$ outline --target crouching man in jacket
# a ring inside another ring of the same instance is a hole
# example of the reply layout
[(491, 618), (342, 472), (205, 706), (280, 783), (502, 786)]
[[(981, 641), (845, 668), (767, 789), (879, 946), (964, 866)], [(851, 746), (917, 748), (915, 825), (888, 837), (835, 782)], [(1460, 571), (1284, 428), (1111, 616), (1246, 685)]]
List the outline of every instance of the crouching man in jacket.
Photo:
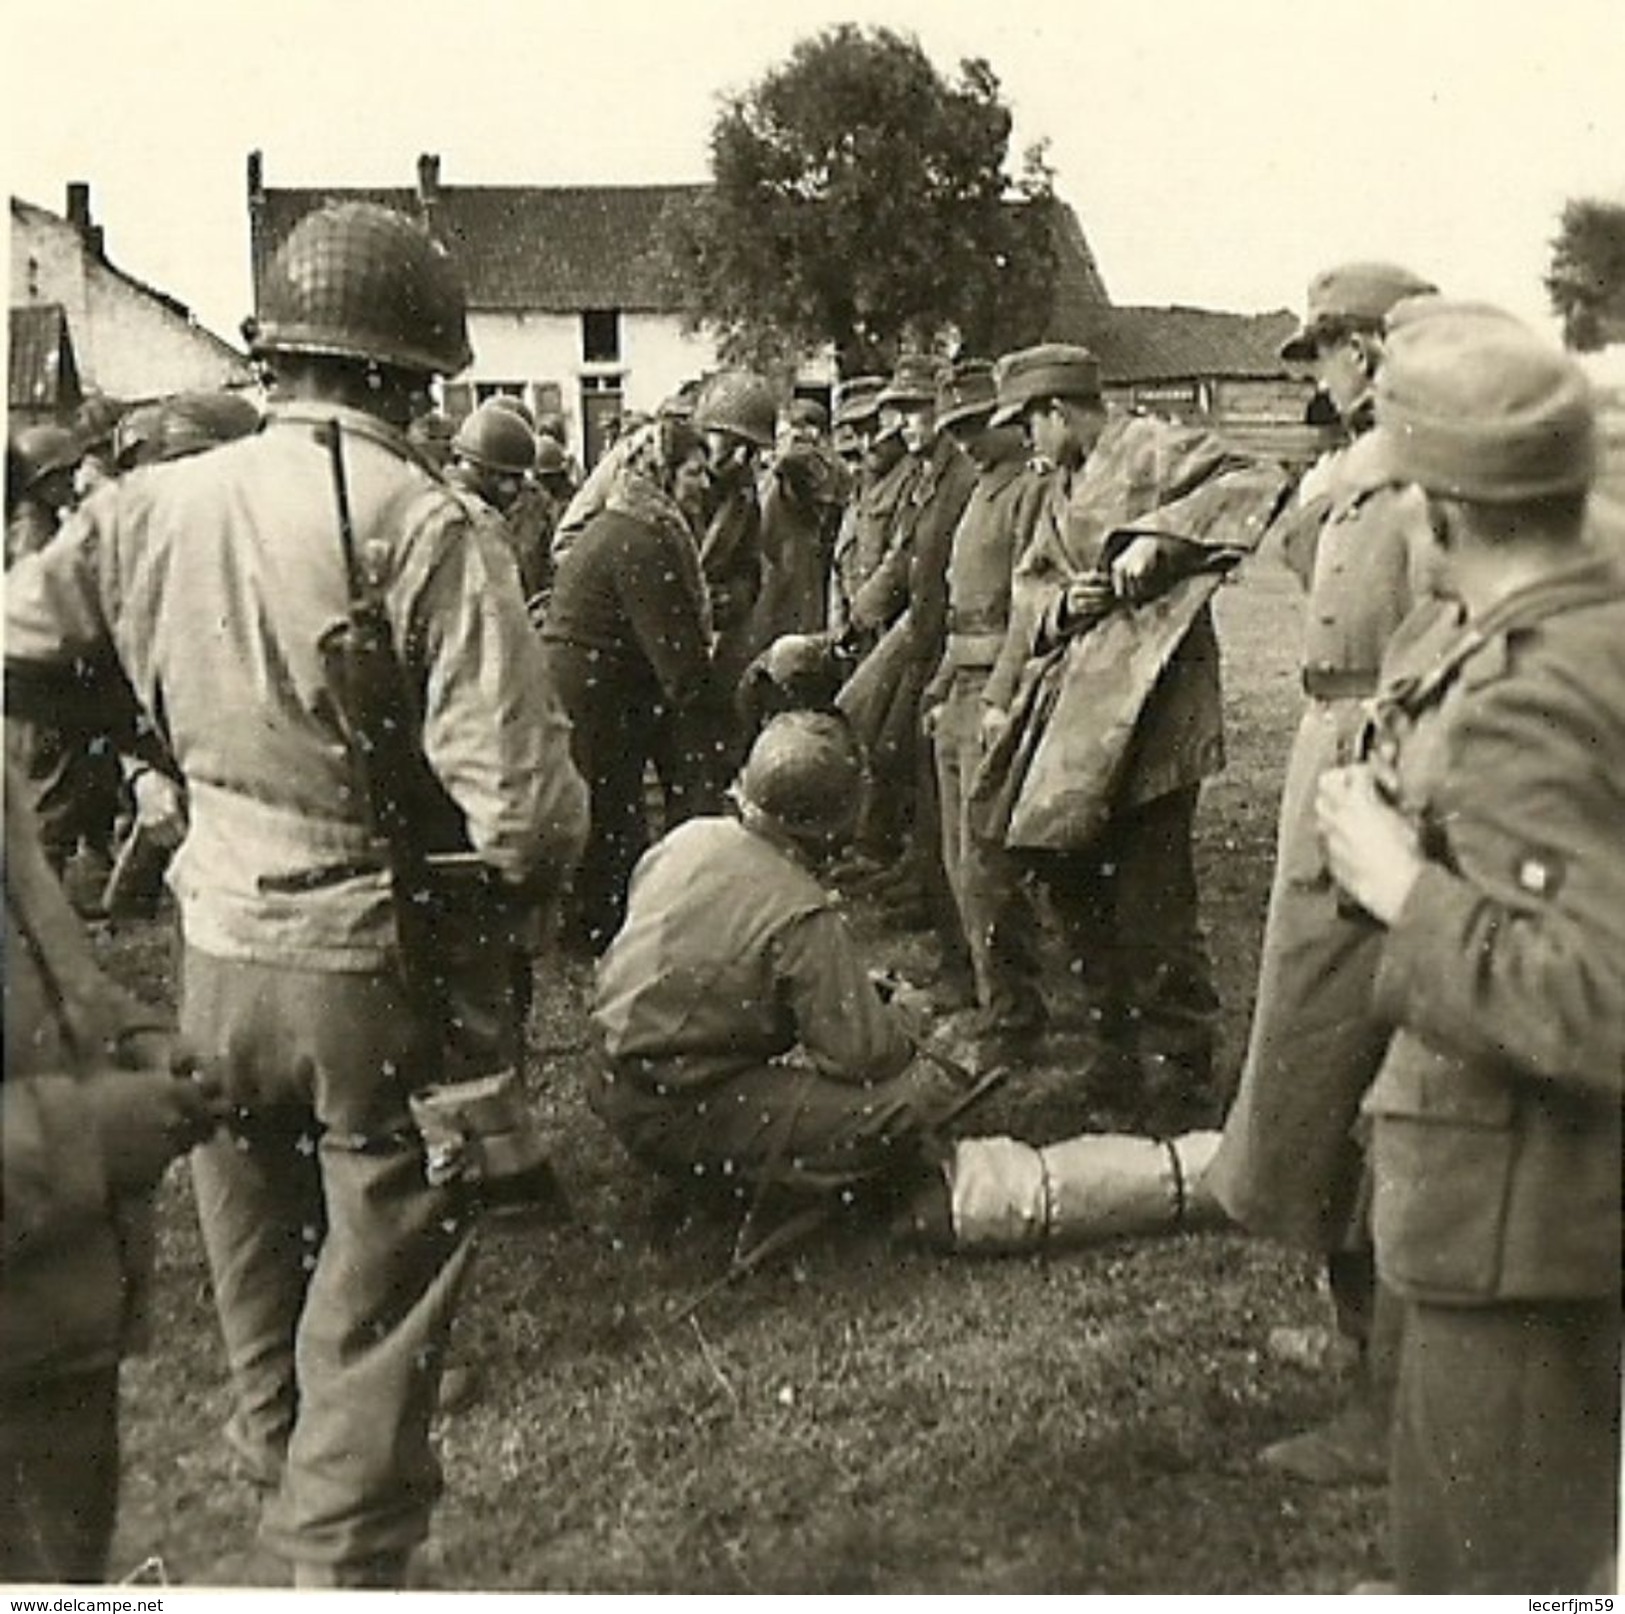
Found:
[(759, 735), (734, 788), (739, 818), (701, 817), (682, 825), (644, 856), (634, 876), (626, 922), (599, 964), (593, 1014), (604, 1056), (589, 1089), (590, 1103), (636, 1158), (658, 1171), (696, 1183), (823, 1193), (875, 1178), (917, 1176), (921, 1133), (955, 1100), (954, 1082), (915, 1055), (900, 1011), (883, 1001), (866, 972), (854, 940), (816, 871), (851, 837), (865, 784), (861, 761), (841, 718), (802, 711), (778, 716)]

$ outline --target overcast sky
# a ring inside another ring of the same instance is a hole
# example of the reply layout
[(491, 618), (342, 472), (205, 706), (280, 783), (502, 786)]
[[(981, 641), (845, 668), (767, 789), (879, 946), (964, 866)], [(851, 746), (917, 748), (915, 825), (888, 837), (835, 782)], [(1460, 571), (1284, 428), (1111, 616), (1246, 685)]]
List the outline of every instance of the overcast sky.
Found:
[(188, 302), (213, 329), (232, 336), (249, 303), (244, 166), (247, 151), (262, 148), (269, 185), (410, 184), (419, 151), (438, 151), (445, 183), (666, 183), (707, 177), (707, 136), (721, 93), (745, 88), (804, 36), (840, 19), (913, 30), (940, 69), (974, 53), (991, 61), (1016, 116), (1018, 145), (1047, 136), (1060, 194), (1076, 208), (1115, 301), (1254, 310), (1300, 305), (1307, 278), (1322, 264), (1357, 255), (1397, 258), (1459, 293), (1492, 298), (1533, 319), (1546, 314), (1540, 279), (1562, 201), (1577, 194), (1625, 198), (1625, 0), (1050, 0), (849, 0), (692, 0), (688, 6), (616, 0), (139, 0), (11, 0), (4, 8), (4, 174), (11, 192), (59, 212), (68, 180), (88, 180), (113, 261)]

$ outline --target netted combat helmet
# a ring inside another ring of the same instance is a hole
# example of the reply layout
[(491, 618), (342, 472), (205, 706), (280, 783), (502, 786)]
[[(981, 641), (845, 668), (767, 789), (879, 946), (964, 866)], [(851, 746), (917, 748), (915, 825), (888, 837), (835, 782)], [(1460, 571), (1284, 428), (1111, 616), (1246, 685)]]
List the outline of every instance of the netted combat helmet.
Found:
[(457, 456), (486, 470), (500, 474), (523, 475), (533, 469), (536, 456), (536, 440), (530, 429), (518, 413), (492, 399), (481, 405), (465, 418), (452, 441), (452, 449)]
[(735, 786), (735, 794), (747, 823), (757, 814), (798, 842), (818, 851), (833, 851), (849, 840), (857, 824), (867, 779), (862, 756), (843, 718), (824, 713), (795, 710), (771, 719), (756, 739)]
[(328, 205), (302, 218), (278, 249), (260, 286), (260, 313), (244, 322), (244, 333), (255, 356), (283, 353), (329, 355), (371, 362), (418, 373), (452, 375), (472, 361), (466, 326), (466, 300), (461, 281), (445, 249), (405, 216), (375, 203), (349, 202)]
[(747, 370), (722, 370), (703, 382), (695, 403), (692, 420), (696, 429), (728, 431), (762, 448), (772, 448), (777, 420), (777, 401), (771, 385), (764, 377)]

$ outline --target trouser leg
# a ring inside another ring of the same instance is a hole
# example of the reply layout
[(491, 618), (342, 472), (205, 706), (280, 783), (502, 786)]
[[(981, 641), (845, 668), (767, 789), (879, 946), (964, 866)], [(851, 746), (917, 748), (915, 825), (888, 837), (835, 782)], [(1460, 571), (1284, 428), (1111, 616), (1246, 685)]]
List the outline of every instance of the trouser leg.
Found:
[(311, 1268), (326, 1228), (313, 1120), (260, 1124), (244, 1134), (218, 1135), (197, 1148), (190, 1158), (192, 1185), (232, 1387), (233, 1409), (225, 1432), (256, 1485), (270, 1490), (278, 1484), (299, 1405), (293, 1343)]
[(473, 1220), (451, 1194), (427, 1187), (421, 1151), (409, 1144), (345, 1139), (329, 1131), (320, 1148), (321, 1173), (329, 1220), (297, 1332), (296, 1357), (300, 1389), (299, 1416), (289, 1443), (285, 1483), (265, 1514), (261, 1533), (271, 1550), (296, 1561), (330, 1565), (396, 1557), (402, 1562), (427, 1533), (429, 1515), (442, 1486), (440, 1472), (428, 1435), (454, 1309), (471, 1260)]
[(698, 1090), (659, 1093), (652, 1069), (631, 1076), (613, 1067), (596, 1070), (589, 1081), (589, 1102), (632, 1153), (652, 1168), (702, 1187), (721, 1188), (736, 1182), (750, 1189), (765, 1185), (803, 1192), (826, 1192), (868, 1180), (909, 1178), (920, 1168), (919, 1139), (958, 1091), (942, 1073), (925, 1061), (916, 1061), (893, 1080), (864, 1087), (832, 1081), (808, 1067), (774, 1063)]
[(1122, 984), (1142, 1054), (1170, 1064), (1203, 1085), (1210, 1077), (1218, 1008), (1209, 962), (1199, 928), (1197, 888), (1193, 855), (1193, 826), (1199, 791), (1193, 786), (1157, 798), (1126, 813), (1109, 838), (1113, 910), (1118, 956), (1117, 978)]
[(1091, 1026), (1107, 1048), (1127, 1053), (1130, 1045), (1130, 1028), (1113, 924), (1114, 892), (1110, 868), (1093, 850), (1078, 852), (1025, 853), (1025, 860), (1045, 889), (1061, 932), (1067, 973), (1083, 990)]
[[(406, 1105), (414, 1074), (425, 1067), (423, 1036), (394, 972), (341, 975), (216, 959), (190, 949), (186, 956), (181, 1021), (188, 1043), (226, 1078), (232, 1092), (249, 1096), (247, 1148), (209, 1161), (231, 1192), (206, 1212), (217, 1224), (209, 1245), (226, 1336), (259, 1344), (259, 1362), (293, 1363), (292, 1417), (280, 1483), (261, 1520), (265, 1546), (303, 1573), (389, 1582), (424, 1535), (440, 1480), (428, 1436), (442, 1356), (471, 1247), (472, 1217), (455, 1193), (428, 1185), (423, 1153)], [(294, 1207), (308, 1201), (313, 1174), (323, 1218), (314, 1240), (297, 1228), (304, 1281), (302, 1303), (294, 1308), (287, 1266)], [(278, 1226), (274, 1262), (246, 1223), (263, 1207)], [(264, 1146), (264, 1135), (298, 1117), (302, 1144), (276, 1151)]]
[(579, 937), (595, 954), (601, 952), (621, 927), (632, 870), (649, 842), (644, 796), (645, 749), (630, 725), (607, 725), (602, 743), (594, 747), (589, 776), (591, 828), (576, 879), (575, 892)]
[(944, 864), (942, 799), (939, 793), (933, 746), (921, 739), (914, 746), (915, 815), (911, 830), (912, 854), (919, 868), (943, 971), (957, 976), (969, 986), (972, 965), (959, 910)]
[(1046, 1017), (1041, 992), (1036, 918), (1016, 861), (1007, 850), (980, 837), (971, 825), (968, 792), (981, 758), (980, 701), (986, 673), (957, 673), (939, 720), (936, 741), (945, 863), (948, 867), (975, 976), (979, 1001), (993, 1021), (1010, 1027), (1039, 1025)]
[(114, 1366), (13, 1387), (0, 1398), (0, 1582), (86, 1583), (104, 1581), (114, 1526), (119, 1477), (118, 1368)]
[(1614, 1300), (1545, 1305), (1436, 1306), (1413, 1302), (1406, 1305), (1390, 1484), (1392, 1555), (1401, 1591), (1420, 1593), (1558, 1593), (1591, 1590), (1616, 1553), (1619, 1494), (1619, 1303)]

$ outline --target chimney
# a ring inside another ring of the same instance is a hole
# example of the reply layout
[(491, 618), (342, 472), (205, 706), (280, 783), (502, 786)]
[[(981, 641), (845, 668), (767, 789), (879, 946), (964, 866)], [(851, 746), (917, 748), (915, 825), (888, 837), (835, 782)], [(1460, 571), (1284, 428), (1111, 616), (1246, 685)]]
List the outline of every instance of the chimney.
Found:
[(260, 293), (269, 257), (265, 220), (266, 198), (263, 175), (263, 156), (259, 149), (248, 152), (246, 164), (246, 184), (249, 221), (249, 245), (253, 306), (256, 316), (260, 305)]
[(90, 209), (90, 187), (88, 183), (75, 181), (66, 185), (66, 218), (77, 232), (88, 249), (97, 256), (102, 254), (103, 236), (101, 229), (93, 224)]
[(423, 153), (417, 159), (417, 178), (418, 200), (425, 209), (431, 207), (438, 198), (440, 190), (440, 158), (438, 154)]

